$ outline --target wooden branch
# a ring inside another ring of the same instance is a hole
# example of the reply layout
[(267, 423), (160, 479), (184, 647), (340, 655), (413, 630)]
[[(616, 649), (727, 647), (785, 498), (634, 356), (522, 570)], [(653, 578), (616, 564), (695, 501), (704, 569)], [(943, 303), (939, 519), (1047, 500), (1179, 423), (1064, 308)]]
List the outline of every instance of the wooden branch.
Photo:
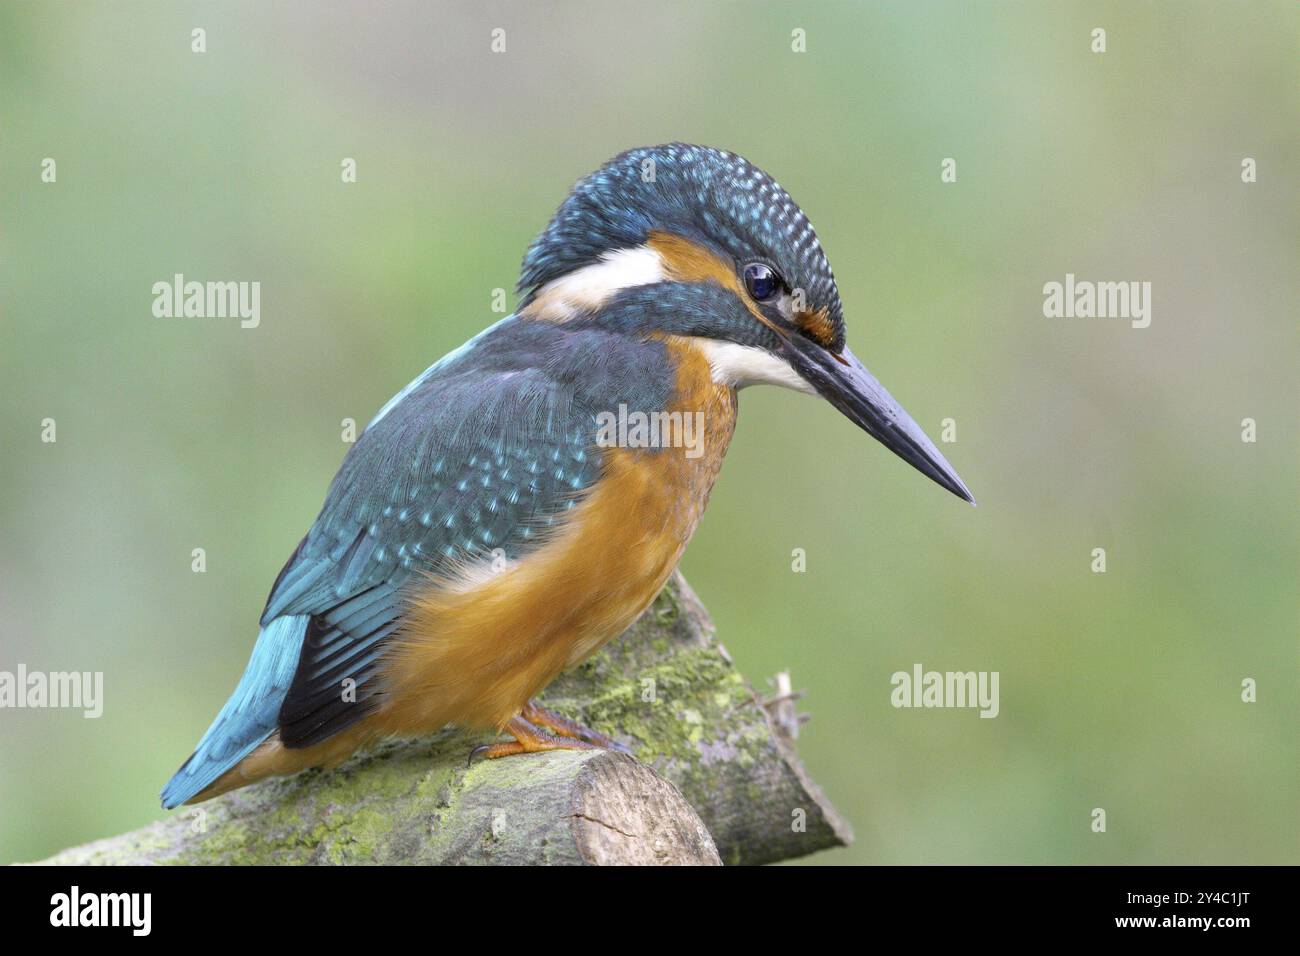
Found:
[(788, 712), (778, 726), (716, 640), (708, 616), (684, 580), (676, 575), (634, 627), (589, 661), (557, 680), (544, 694), (545, 705), (611, 734), (633, 748), (639, 760), (613, 753), (567, 751), (465, 763), (470, 749), (485, 738), (450, 730), (417, 741), (389, 742), (330, 771), (310, 771), (286, 780), (270, 780), (176, 812), (170, 818), (136, 831), (62, 851), (44, 864), (178, 863), (183, 864), (365, 863), (396, 864), (612, 864), (760, 864), (791, 858), (851, 842), (851, 831), (808, 778), (794, 753)]

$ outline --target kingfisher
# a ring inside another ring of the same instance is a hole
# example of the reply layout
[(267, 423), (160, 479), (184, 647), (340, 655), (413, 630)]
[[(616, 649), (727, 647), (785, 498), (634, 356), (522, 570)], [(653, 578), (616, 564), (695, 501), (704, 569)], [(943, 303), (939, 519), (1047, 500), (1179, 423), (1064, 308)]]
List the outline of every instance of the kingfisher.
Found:
[[(497, 740), (470, 753), (489, 759), (557, 749), (626, 748), (612, 737), (538, 705), (534, 699), (559, 673), (580, 663), (629, 626), (653, 600), (677, 565), (705, 509), (735, 427), (740, 389), (764, 383), (823, 398), (876, 440), (951, 493), (974, 504), (970, 491), (923, 431), (849, 350), (837, 283), (813, 227), (785, 189), (735, 152), (677, 143), (626, 151), (577, 183), (523, 257), (517, 310), (433, 364), (383, 406), (348, 451), (314, 523), (272, 584), (246, 671), (192, 754), (161, 791), (164, 808), (201, 801), (262, 778), (337, 765), (358, 749), (388, 738), (426, 735), (449, 725), (496, 732)], [(609, 428), (610, 416), (650, 423), (656, 427)]]

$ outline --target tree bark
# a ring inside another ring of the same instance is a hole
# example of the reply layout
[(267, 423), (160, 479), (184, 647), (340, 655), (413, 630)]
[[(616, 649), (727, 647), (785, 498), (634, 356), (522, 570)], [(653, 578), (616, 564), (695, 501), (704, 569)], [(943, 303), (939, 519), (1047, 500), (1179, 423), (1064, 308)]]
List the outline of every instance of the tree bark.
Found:
[(788, 859), (851, 842), (851, 831), (807, 776), (794, 753), (788, 698), (779, 707), (786, 719), (775, 721), (716, 640), (710, 619), (684, 580), (676, 573), (652, 606), (625, 634), (547, 689), (541, 703), (618, 739), (633, 749), (638, 761), (616, 753), (576, 751), (523, 755), (467, 764), (468, 751), (486, 738), (449, 729), (426, 739), (390, 742), (329, 771), (310, 771), (285, 780), (269, 780), (174, 813), (170, 818), (139, 830), (60, 852), (45, 864), (272, 864), (276, 863), (477, 864), (759, 864)]

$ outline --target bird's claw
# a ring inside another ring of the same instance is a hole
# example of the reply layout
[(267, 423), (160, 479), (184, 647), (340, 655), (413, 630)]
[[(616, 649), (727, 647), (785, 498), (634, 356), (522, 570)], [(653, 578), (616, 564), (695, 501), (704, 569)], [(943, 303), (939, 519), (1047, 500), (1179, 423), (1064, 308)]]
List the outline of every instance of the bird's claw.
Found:
[(633, 750), (620, 742), (529, 701), (519, 716), (510, 719), (504, 728), (515, 740), (477, 745), (472, 749), (467, 762), (468, 767), (479, 756), (492, 759), (516, 754), (568, 749), (573, 750), (603, 749), (634, 757)]

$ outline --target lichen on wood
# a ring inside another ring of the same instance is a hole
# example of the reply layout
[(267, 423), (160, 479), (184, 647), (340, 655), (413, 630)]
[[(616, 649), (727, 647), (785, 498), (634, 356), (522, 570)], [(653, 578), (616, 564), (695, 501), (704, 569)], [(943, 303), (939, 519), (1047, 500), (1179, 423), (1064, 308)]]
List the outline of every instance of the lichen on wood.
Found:
[(63, 851), (45, 864), (173, 863), (182, 864), (711, 863), (758, 864), (793, 858), (851, 841), (851, 831), (808, 778), (786, 738), (718, 643), (707, 615), (681, 576), (675, 574), (656, 601), (628, 631), (582, 665), (558, 679), (542, 696), (543, 704), (614, 736), (632, 749), (637, 761), (615, 753), (576, 751), (524, 755), (467, 764), (466, 755), (485, 737), (450, 729), (420, 740), (387, 742), (331, 771), (311, 771), (283, 780), (268, 780), (173, 814), (170, 818), (139, 830)]

